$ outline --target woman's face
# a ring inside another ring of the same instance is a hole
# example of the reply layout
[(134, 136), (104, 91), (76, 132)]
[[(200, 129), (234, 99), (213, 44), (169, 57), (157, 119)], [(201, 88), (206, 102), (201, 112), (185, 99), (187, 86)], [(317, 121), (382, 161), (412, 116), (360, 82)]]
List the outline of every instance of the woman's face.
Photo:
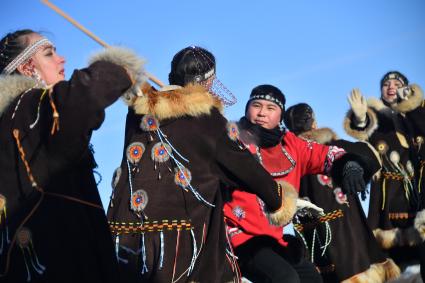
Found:
[[(21, 65), (18, 69), (21, 73), (27, 76), (34, 76), (37, 72), (43, 81), (48, 85), (56, 84), (56, 83), (65, 79), (65, 72), (64, 67), (65, 61), (64, 57), (61, 56), (56, 53), (56, 48), (51, 45), (43, 45), (25, 64)], [(29, 45), (43, 38), (41, 35), (35, 33), (28, 35), (29, 41)]]
[(382, 87), (381, 91), (382, 99), (391, 104), (396, 102), (397, 100), (397, 89), (402, 87), (404, 85), (398, 80), (394, 79), (390, 79), (386, 81), (385, 81)]
[(267, 129), (273, 129), (279, 125), (281, 118), (282, 109), (276, 104), (267, 100), (258, 99), (251, 101), (249, 105), (247, 110), (246, 117), (251, 123), (259, 125)]

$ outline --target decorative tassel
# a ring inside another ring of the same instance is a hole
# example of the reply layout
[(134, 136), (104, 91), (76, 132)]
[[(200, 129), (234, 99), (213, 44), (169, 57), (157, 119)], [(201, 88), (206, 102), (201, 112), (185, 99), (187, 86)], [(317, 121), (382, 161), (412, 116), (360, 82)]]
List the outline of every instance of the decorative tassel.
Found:
[(0, 228), (1, 236), (0, 251), (0, 255), (2, 255), (3, 251), (10, 242), (7, 223), (6, 220), (7, 220), (6, 205), (6, 198), (1, 193), (0, 195)]
[(129, 181), (130, 195), (134, 194), (133, 193), (132, 179), (131, 172), (130, 164), (129, 160), (127, 160), (128, 176)]
[(386, 198), (386, 181), (385, 177), (383, 177), (382, 188), (382, 193), (383, 197), (381, 210), (384, 210)]
[(59, 131), (59, 114), (57, 110), (56, 106), (52, 97), (52, 88), (50, 88), (49, 91), (49, 98), (50, 104), (52, 108), (53, 112), (53, 123), (51, 131), (51, 135), (54, 135), (55, 133), (55, 132)]
[(173, 268), (172, 278), (172, 282), (174, 282), (175, 275), (176, 271), (177, 260), (179, 249), (180, 234), (180, 230), (177, 230), (177, 239), (176, 243), (175, 256)]
[(33, 187), (38, 190), (41, 191), (42, 191), (38, 186), (32, 174), (29, 164), (26, 159), (24, 150), (20, 142), (19, 135), (19, 131), (18, 129), (14, 129), (13, 131), (13, 135), (15, 139), (18, 150), (20, 154), (21, 160), (23, 161), (27, 174), (32, 186)]
[(317, 229), (315, 228), (313, 232), (312, 242), (311, 251), (311, 262), (314, 263), (314, 255), (315, 241), (317, 233)]
[(162, 270), (163, 269), (164, 253), (164, 235), (163, 231), (160, 231), (160, 251), (159, 266), (158, 270)]
[(190, 266), (189, 267), (187, 275), (189, 277), (191, 273), (193, 270), (197, 257), (197, 244), (195, 236), (193, 229), (191, 229), (190, 233), (191, 233), (193, 245), (193, 253)]
[(424, 165), (422, 165), (420, 169), (419, 183), (418, 188), (419, 193), (421, 193), (422, 181), (423, 173)]
[(18, 232), (17, 237), (17, 241), (20, 248), (24, 257), (27, 273), (27, 282), (31, 281), (31, 277), (30, 266), (32, 266), (35, 271), (40, 275), (44, 273), (47, 268), (40, 263), (34, 248), (32, 241), (32, 236), (30, 230), (27, 228), (21, 228)]
[(142, 258), (143, 264), (141, 273), (143, 274), (149, 271), (148, 270), (146, 263), (146, 255), (145, 240), (144, 233), (141, 234), (142, 244)]
[(44, 97), (47, 92), (47, 88), (46, 90), (45, 88), (41, 96), (40, 97), (37, 109), (37, 115), (35, 121), (31, 124), (29, 125), (30, 129), (33, 129), (35, 127), (39, 120), (40, 114), (41, 103)]
[(332, 240), (332, 232), (330, 226), (331, 225), (327, 222), (325, 222), (326, 230), (325, 242), (321, 249), (323, 249), (321, 256), (323, 257), (325, 253), (327, 248), (330, 244)]
[(119, 234), (117, 234), (115, 238), (115, 250), (117, 259), (119, 262), (119, 244), (120, 240), (119, 238)]

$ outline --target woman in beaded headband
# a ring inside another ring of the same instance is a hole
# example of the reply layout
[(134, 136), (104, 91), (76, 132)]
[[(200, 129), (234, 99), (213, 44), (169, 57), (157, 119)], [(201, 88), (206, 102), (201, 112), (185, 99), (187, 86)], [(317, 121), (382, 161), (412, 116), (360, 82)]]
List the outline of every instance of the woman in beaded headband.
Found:
[(8, 34), (0, 40), (0, 154), (1, 158), (0, 183), (0, 282), (119, 282), (117, 265), (111, 238), (93, 173), (95, 162), (90, 146), (91, 133), (100, 127), (105, 117), (105, 109), (123, 95), (127, 97), (134, 95), (139, 86), (136, 82), (143, 82), (143, 61), (131, 51), (122, 48), (110, 47), (93, 55), (87, 68), (75, 70), (69, 80), (64, 80), (64, 58), (57, 54), (52, 43), (34, 31), (27, 29)]
[(34, 78), (42, 85), (51, 85), (63, 80), (65, 76), (64, 69), (65, 59), (56, 53), (56, 49), (48, 39), (31, 30), (22, 30), (7, 35), (0, 41), (0, 71), (2, 75), (19, 74)]

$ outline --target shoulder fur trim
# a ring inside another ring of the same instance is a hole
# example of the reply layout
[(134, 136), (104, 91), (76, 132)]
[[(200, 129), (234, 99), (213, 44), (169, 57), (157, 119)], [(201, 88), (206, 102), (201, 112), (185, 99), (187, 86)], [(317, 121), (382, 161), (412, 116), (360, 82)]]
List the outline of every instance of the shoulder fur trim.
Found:
[(372, 97), (367, 99), (367, 103), (368, 107), (370, 107), (374, 109), (379, 112), (384, 110), (389, 109), (389, 107), (385, 105), (381, 99), (377, 99), (377, 98)]
[(347, 279), (342, 281), (342, 283), (383, 283), (389, 280), (395, 279), (399, 277), (401, 272), (399, 267), (395, 264), (393, 260), (388, 258), (385, 262), (373, 264), (366, 270)]
[(344, 119), (343, 126), (346, 133), (352, 137), (362, 141), (367, 141), (372, 134), (378, 127), (378, 120), (377, 116), (372, 109), (368, 108), (367, 111), (367, 115), (369, 119), (369, 124), (364, 130), (360, 130), (354, 129), (351, 126), (351, 120), (354, 114), (353, 115), (352, 109), (348, 111), (345, 118)]
[(32, 88), (36, 86), (36, 81), (31, 78), (21, 75), (9, 75), (5, 76), (0, 76), (0, 117), (4, 111), (10, 104), (14, 99), (27, 90)]
[(133, 82), (133, 86), (123, 94), (123, 98), (125, 102), (132, 100), (135, 96), (140, 95), (140, 88), (143, 83), (147, 81), (147, 77), (143, 68), (145, 61), (139, 57), (136, 53), (129, 49), (121, 47), (115, 47), (111, 46), (113, 47), (108, 47), (96, 53), (90, 57), (89, 62), (90, 65), (98, 61), (105, 61), (110, 62), (125, 68)]
[(419, 232), (420, 238), (421, 236), (422, 241), (425, 241), (425, 209), (419, 211), (416, 216), (414, 221), (414, 225), (415, 229)]
[(334, 140), (337, 140), (338, 138), (336, 134), (332, 129), (328, 128), (320, 128), (318, 129), (314, 129), (300, 134), (299, 136), (305, 139), (311, 140), (321, 144), (326, 144)]
[(220, 100), (215, 96), (206, 91), (204, 87), (199, 85), (191, 85), (183, 88), (175, 89), (168, 91), (158, 91), (152, 88), (144, 92), (143, 96), (138, 97), (129, 104), (130, 108), (132, 106), (137, 114), (150, 114), (161, 120), (172, 118), (176, 118), (184, 116), (188, 116), (197, 117), (206, 114), (210, 114), (213, 107), (223, 112), (223, 106)]
[(292, 219), (297, 210), (296, 206), (296, 202), (298, 197), (298, 194), (294, 187), (289, 183), (284, 181), (278, 181), (282, 188), (282, 203), (281, 207), (276, 211), (272, 213), (267, 213), (266, 215), (270, 223), (275, 226), (283, 226), (289, 223)]
[(411, 111), (415, 109), (421, 105), (424, 99), (423, 91), (422, 90), (418, 85), (414, 84), (410, 85), (412, 92), (411, 96), (409, 96), (407, 100), (403, 100), (391, 107), (396, 111), (401, 113), (405, 113)]

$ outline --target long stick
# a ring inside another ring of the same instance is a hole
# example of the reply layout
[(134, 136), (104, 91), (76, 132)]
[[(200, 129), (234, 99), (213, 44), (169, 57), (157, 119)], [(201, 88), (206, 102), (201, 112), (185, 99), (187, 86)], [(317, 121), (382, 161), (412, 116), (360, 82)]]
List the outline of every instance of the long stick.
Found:
[[(83, 32), (99, 44), (104, 47), (108, 47), (109, 45), (91, 32), (64, 12), (59, 8), (47, 0), (40, 0), (49, 7), (67, 20), (72, 24)], [(160, 87), (163, 87), (164, 85), (161, 81), (151, 74), (146, 72), (146, 74), (149, 79)]]

